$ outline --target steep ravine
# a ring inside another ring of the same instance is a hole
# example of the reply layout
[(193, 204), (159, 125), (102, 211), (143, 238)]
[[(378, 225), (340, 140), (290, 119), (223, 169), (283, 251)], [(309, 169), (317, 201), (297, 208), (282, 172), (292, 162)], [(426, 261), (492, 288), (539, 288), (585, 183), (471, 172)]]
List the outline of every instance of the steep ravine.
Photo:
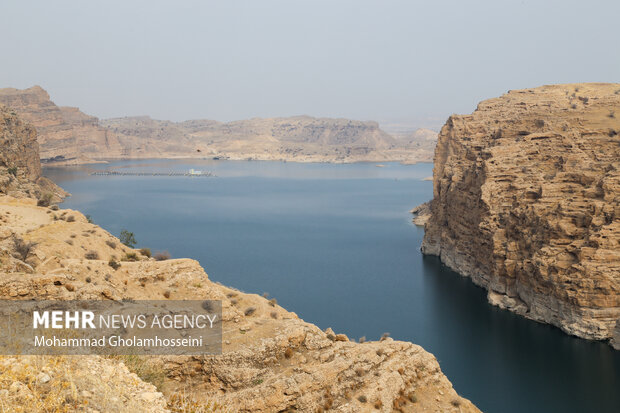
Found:
[(434, 157), (434, 197), (422, 247), (423, 254), (438, 255), (443, 263), (487, 289), (489, 302), (535, 320), (557, 326), (567, 333), (592, 340), (609, 340), (614, 347), (620, 348), (620, 84), (570, 84), (511, 91), (501, 97), (481, 102), (472, 115), (452, 115), (441, 130)]

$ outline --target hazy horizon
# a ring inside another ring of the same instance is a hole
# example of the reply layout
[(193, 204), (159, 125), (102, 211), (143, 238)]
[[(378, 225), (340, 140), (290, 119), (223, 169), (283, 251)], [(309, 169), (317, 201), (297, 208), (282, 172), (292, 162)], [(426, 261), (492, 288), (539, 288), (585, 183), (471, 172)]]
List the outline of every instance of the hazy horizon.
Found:
[(259, 1), (132, 1), (85, 2), (60, 0), (27, 2), (7, 1), (0, 5), (0, 33), (3, 39), (4, 56), (0, 77), (0, 87), (26, 88), (40, 84), (59, 106), (78, 106), (84, 112), (102, 118), (143, 115), (174, 121), (205, 118), (221, 121), (302, 115), (378, 121), (385, 129), (398, 126), (439, 128), (451, 113), (470, 113), (481, 100), (501, 95), (509, 90), (559, 83), (620, 81), (617, 22), (620, 3), (608, 1), (504, 1), (442, 1), (423, 3), (404, 1), (263, 0)]

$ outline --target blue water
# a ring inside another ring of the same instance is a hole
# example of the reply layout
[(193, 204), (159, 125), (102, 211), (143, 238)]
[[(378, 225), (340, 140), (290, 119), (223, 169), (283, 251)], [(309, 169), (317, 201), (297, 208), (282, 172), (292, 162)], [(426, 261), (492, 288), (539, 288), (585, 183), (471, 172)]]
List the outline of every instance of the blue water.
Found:
[[(46, 168), (44, 173), (73, 194), (63, 205), (90, 215), (95, 222), (117, 236), (122, 228), (135, 232), (139, 245), (170, 252), (172, 256), (198, 258), (212, 280), (260, 295), (265, 292), (305, 320), (355, 338), (377, 339), (386, 331), (395, 339), (415, 342), (434, 354), (456, 390), (486, 412), (620, 412), (620, 353), (605, 344), (570, 337), (555, 328), (527, 320), (488, 305), (485, 291), (442, 265), (435, 257), (423, 257), (419, 250), (424, 231), (412, 225), (408, 209), (432, 198), (432, 183), (421, 179), (432, 174), (432, 164), (406, 166), (390, 163), (381, 169), (372, 164), (338, 165), (261, 162), (149, 160), (80, 167)], [(219, 177), (175, 177), (89, 176), (89, 172), (99, 170), (134, 171), (186, 171), (191, 168), (212, 171)]]

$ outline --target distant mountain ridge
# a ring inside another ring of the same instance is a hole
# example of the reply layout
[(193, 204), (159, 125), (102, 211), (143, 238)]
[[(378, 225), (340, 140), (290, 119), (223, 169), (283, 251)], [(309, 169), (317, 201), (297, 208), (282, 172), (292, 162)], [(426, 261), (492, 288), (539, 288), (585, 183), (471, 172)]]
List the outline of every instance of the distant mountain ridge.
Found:
[(111, 159), (162, 158), (208, 158), (246, 160), (286, 160), (304, 162), (339, 162), (343, 163), (364, 161), (379, 162), (396, 161), (410, 163), (431, 161), (437, 134), (429, 130), (419, 130), (408, 136), (393, 136), (380, 129), (379, 124), (375, 122), (301, 116), (282, 118), (257, 118), (228, 122), (220, 122), (206, 119), (177, 122), (153, 119), (147, 116), (127, 117), (102, 120), (85, 114), (73, 107), (60, 107), (54, 104), (45, 90), (38, 86), (27, 89), (0, 89), (0, 103), (11, 107), (38, 129), (41, 152), (41, 159), (48, 163), (85, 163)]

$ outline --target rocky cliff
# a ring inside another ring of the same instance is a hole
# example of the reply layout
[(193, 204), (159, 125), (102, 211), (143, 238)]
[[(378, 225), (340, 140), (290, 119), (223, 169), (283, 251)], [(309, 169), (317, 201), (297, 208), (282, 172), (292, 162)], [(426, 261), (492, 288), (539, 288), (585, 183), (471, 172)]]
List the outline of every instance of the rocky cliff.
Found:
[(66, 194), (50, 181), (41, 176), (41, 168), (39, 158), (39, 149), (36, 130), (33, 126), (21, 120), (17, 115), (15, 111), (5, 106), (0, 105), (0, 194), (7, 194), (16, 197), (29, 197), (41, 199), (45, 194), (51, 201), (55, 196), (58, 200)]
[(116, 157), (122, 155), (122, 148), (117, 138), (106, 129), (99, 126), (97, 118), (85, 114), (73, 107), (59, 107), (52, 102), (47, 92), (37, 85), (28, 89), (22, 90), (8, 88), (0, 90), (0, 103), (10, 107), (23, 119), (33, 125), (37, 129), (40, 148), (40, 155), (43, 162), (53, 162), (76, 163), (87, 162), (107, 156)]
[(511, 91), (501, 97), (481, 102), (472, 115), (453, 115), (441, 130), (434, 158), (434, 198), (431, 204), (431, 218), (426, 225), (422, 252), (440, 257), (445, 264), (487, 289), (490, 302), (532, 319), (557, 326), (566, 332), (584, 338), (610, 341), (620, 347), (620, 96), (620, 84), (570, 84)]
[(316, 162), (399, 161), (409, 163), (431, 161), (436, 135), (433, 131), (420, 130), (416, 133), (395, 137), (383, 132), (376, 122), (366, 122), (343, 119), (317, 118), (302, 116), (285, 118), (253, 119), (224, 123), (211, 120), (194, 120), (183, 122), (174, 122), (157, 120), (146, 117), (127, 117), (100, 121), (96, 118), (82, 113), (76, 108), (56, 106), (42, 87), (36, 86), (25, 90), (11, 89), (0, 89), (0, 103), (9, 106), (28, 122), (35, 126), (38, 132), (42, 161), (49, 163), (84, 163), (112, 159), (149, 158), (212, 158), (242, 160), (289, 160), (303, 162)]

